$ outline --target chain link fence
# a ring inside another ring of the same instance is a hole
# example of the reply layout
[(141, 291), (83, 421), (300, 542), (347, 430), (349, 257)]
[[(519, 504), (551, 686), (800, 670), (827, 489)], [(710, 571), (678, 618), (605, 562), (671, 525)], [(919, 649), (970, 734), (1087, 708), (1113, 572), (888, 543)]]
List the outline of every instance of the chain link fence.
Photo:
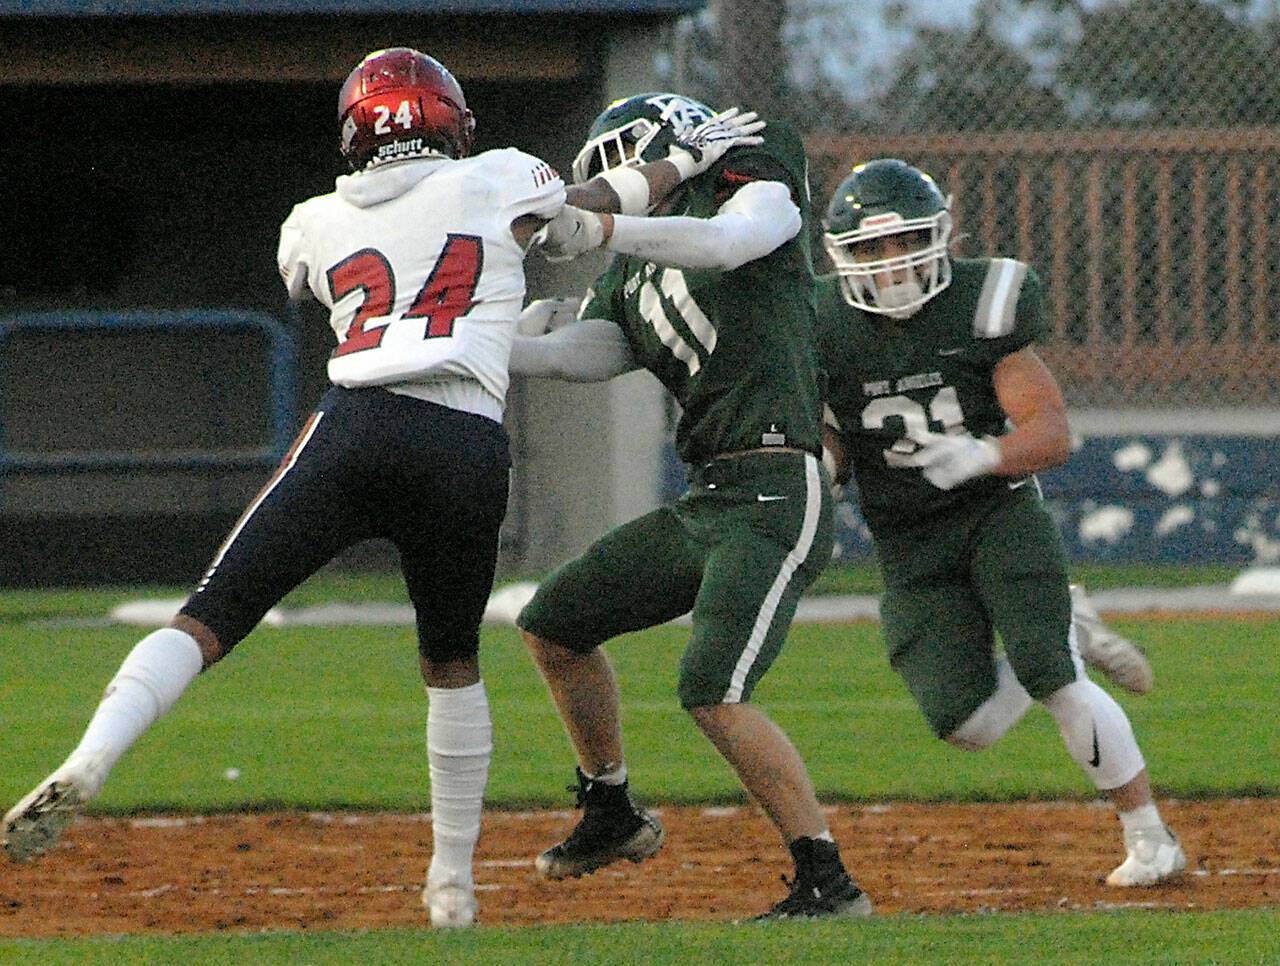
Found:
[(1280, 1), (1239, 0), (913, 0), (713, 0), (699, 16), (682, 21), (659, 66), (672, 86), (721, 107), (740, 103), (797, 126), (809, 147), (815, 209), (820, 210), (851, 164), (877, 156), (900, 156), (927, 170), (954, 196), (959, 254), (1016, 256), (1033, 264), (1044, 279), (1054, 338), (1043, 350), (1073, 406), (1149, 409), (1212, 407), (1267, 409), (1280, 405), (1280, 228), (1280, 70)]

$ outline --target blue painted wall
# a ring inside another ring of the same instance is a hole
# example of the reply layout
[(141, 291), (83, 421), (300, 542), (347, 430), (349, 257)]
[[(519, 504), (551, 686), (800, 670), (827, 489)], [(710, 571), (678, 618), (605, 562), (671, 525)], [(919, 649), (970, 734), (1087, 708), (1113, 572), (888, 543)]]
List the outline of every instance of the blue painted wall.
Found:
[[(1078, 562), (1135, 562), (1253, 564), (1275, 565), (1280, 559), (1280, 425), (1276, 435), (1098, 435), (1080, 438), (1068, 464), (1039, 475), (1045, 498), (1061, 528), (1070, 558)], [(856, 505), (856, 490), (849, 486), (836, 506), (837, 534), (836, 560), (859, 561), (871, 557), (870, 537)], [(686, 469), (671, 453), (666, 480), (668, 497), (683, 490)]]
[(1280, 436), (1155, 435), (1120, 435), (1086, 437), (1065, 466), (1040, 475), (1045, 494), (1058, 518), (1071, 556), (1086, 560), (1157, 560), (1167, 562), (1275, 563), (1280, 557)]
[[(1153, 435), (1088, 436), (1080, 441), (1067, 464), (1039, 476), (1045, 498), (1060, 526), (1069, 555), (1074, 561), (1261, 564), (1273, 564), (1280, 559), (1280, 436)], [(870, 556), (870, 539), (856, 506), (856, 493), (850, 492), (837, 504), (837, 559), (858, 560)]]

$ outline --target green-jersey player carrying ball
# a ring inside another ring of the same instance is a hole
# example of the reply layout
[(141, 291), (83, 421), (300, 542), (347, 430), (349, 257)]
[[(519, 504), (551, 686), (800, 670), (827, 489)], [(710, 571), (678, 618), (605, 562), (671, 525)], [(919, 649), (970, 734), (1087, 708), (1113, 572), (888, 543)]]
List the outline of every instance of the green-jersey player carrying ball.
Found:
[(1004, 258), (952, 259), (948, 250), (951, 227), (949, 203), (928, 175), (897, 159), (881, 159), (857, 166), (837, 188), (826, 210), (824, 243), (837, 271), (818, 280), (818, 351), (828, 374), (828, 451), (839, 480), (851, 469), (885, 582), (880, 616), (891, 665), (903, 679), (937, 736), (967, 750), (989, 747), (1037, 701), (1054, 717), (1070, 756), (1118, 808), (1128, 857), (1106, 879), (1112, 886), (1149, 886), (1182, 873), (1186, 859), (1178, 840), (1164, 824), (1151, 794), (1145, 764), (1125, 712), (1109, 694), (1085, 676), (1078, 639), (1092, 628), (1074, 617), (1065, 554), (1056, 525), (1042, 504), (1033, 473), (1066, 461), (1070, 434), (1059, 387), (1032, 347), (1045, 330), (1039, 279), (1026, 263)]

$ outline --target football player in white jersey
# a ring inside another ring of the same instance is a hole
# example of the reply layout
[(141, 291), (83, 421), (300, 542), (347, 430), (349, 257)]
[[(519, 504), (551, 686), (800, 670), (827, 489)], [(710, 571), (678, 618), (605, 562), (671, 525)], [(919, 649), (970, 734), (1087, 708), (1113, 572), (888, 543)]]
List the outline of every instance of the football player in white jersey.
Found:
[[(416, 615), (420, 663), (428, 698), (426, 741), (430, 768), (434, 849), (423, 898), (435, 926), (470, 926), (476, 915), (472, 865), (492, 744), (489, 710), (478, 662), (478, 630), (494, 577), (498, 532), (507, 503), (509, 452), (502, 422), (510, 347), (525, 293), (524, 257), (537, 232), (565, 206), (565, 183), (546, 162), (510, 147), (470, 156), (475, 121), (457, 81), (441, 63), (410, 48), (390, 48), (370, 53), (349, 75), (339, 93), (340, 149), (353, 171), (336, 180), (335, 191), (297, 204), (281, 228), (277, 263), (291, 297), (314, 297), (328, 309), (337, 344), (328, 363), (330, 387), (273, 475), (244, 512), (172, 623), (137, 642), (111, 681), (81, 740), (66, 761), (7, 813), (2, 830), (5, 853), (16, 862), (45, 853), (101, 786), (114, 763), (180, 696), (196, 675), (225, 656), (282, 597), (347, 547), (373, 537), (394, 543)], [(731, 112), (703, 150), (685, 147), (614, 186), (604, 179), (572, 189), (575, 206), (616, 212), (652, 187), (655, 196), (703, 170), (735, 143)]]

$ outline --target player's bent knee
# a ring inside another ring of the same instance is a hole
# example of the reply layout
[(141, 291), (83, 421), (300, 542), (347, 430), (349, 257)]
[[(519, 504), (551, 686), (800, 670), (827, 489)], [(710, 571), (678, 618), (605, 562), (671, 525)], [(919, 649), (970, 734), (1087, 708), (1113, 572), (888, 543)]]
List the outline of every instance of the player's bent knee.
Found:
[(942, 739), (948, 743), (962, 750), (973, 752), (982, 750), (991, 746), (999, 736), (992, 736), (980, 734), (970, 734), (963, 726)]
[(965, 751), (981, 751), (995, 744), (1007, 731), (1012, 722), (1008, 717), (995, 714), (988, 705), (984, 704), (959, 726), (942, 738), (950, 744)]
[(465, 688), (478, 683), (480, 679), (478, 655), (472, 655), (443, 661), (436, 661), (425, 658), (421, 659), (421, 669), (424, 682), (428, 688), (456, 689)]
[(539, 636), (523, 629), (521, 633), (528, 651), (537, 666), (541, 669), (555, 674), (558, 670), (578, 665), (597, 649), (593, 646), (585, 649), (570, 647)]
[(723, 685), (719, 686), (693, 675), (685, 673), (683, 668), (677, 680), (677, 696), (681, 707), (697, 720), (699, 714), (714, 710), (722, 705), (724, 692)]
[(203, 669), (207, 669), (227, 655), (235, 642), (224, 646), (217, 634), (202, 622), (184, 613), (178, 613), (170, 623), (170, 627), (189, 635), (197, 644), (202, 655)]
[(521, 638), (525, 645), (527, 650), (532, 654), (536, 654), (542, 650), (549, 642), (545, 639), (521, 627), (518, 628)]
[(971, 715), (944, 737), (946, 741), (963, 750), (976, 751), (989, 747), (997, 741), (1026, 713), (1032, 702), (1031, 697), (1021, 685), (1006, 656), (1001, 653), (995, 661), (996, 687), (990, 696), (973, 711)]
[(472, 634), (461, 637), (455, 636), (429, 636), (425, 637), (420, 634), (418, 644), (418, 652), (421, 659), (425, 664), (444, 665), (451, 663), (476, 659), (479, 652), (479, 641), (478, 634)]
[(696, 706), (683, 708), (700, 728), (704, 722), (710, 722), (715, 716), (715, 710), (722, 706), (716, 705), (701, 704)]
[(736, 744), (746, 734), (750, 733), (750, 726), (753, 716), (750, 704), (728, 703), (702, 704), (684, 708), (701, 732), (723, 753), (728, 745)]
[(1130, 781), (1146, 766), (1126, 714), (1112, 696), (1090, 679), (1083, 677), (1051, 695), (1042, 702), (1056, 722), (1068, 752), (1099, 789), (1107, 790), (1121, 787)]

